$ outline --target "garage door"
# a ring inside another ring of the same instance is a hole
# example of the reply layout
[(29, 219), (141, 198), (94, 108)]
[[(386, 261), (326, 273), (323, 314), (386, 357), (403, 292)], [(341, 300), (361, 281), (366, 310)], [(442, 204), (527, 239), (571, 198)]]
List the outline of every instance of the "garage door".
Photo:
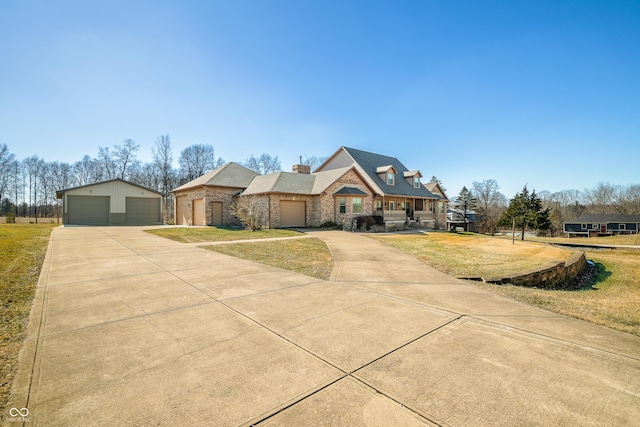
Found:
[(280, 201), (280, 227), (302, 227), (306, 226), (306, 203), (303, 201)]
[(129, 225), (149, 225), (161, 223), (161, 217), (160, 198), (142, 198), (126, 197), (126, 223)]
[(206, 225), (205, 220), (204, 203), (204, 199), (194, 199), (193, 202), (193, 225)]
[(109, 225), (110, 196), (73, 196), (69, 195), (67, 198), (67, 203), (68, 223), (79, 225)]
[(176, 198), (176, 225), (188, 225), (188, 196), (180, 196)]
[(222, 202), (212, 202), (212, 219), (211, 224), (214, 225), (223, 225), (222, 216)]

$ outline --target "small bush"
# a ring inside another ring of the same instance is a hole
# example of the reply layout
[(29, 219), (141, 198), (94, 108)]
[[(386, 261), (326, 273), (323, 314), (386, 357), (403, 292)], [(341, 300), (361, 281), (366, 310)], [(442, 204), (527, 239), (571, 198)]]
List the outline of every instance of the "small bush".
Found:
[(6, 223), (9, 224), (15, 224), (16, 220), (15, 217), (15, 213), (12, 211), (11, 211), (7, 213), (6, 218)]
[(330, 221), (326, 221), (319, 225), (320, 228), (333, 229), (342, 229), (344, 225), (340, 224), (335, 223), (337, 222)]

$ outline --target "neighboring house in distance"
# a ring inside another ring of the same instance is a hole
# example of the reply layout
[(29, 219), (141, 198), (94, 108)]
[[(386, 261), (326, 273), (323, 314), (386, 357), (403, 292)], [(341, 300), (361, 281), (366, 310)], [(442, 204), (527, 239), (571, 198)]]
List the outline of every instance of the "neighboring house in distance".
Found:
[(376, 215), (381, 216), (385, 222), (416, 222), (432, 227), (446, 223), (446, 195), (436, 183), (431, 192), (421, 181), (422, 175), (418, 170), (409, 171), (401, 162), (394, 158), (345, 147), (341, 148), (312, 174), (307, 165), (293, 165), (293, 172), (280, 172), (264, 175), (259, 175), (237, 164), (230, 163), (174, 190), (176, 198), (176, 224), (199, 225), (226, 225), (237, 224), (237, 220), (230, 211), (231, 204), (236, 198), (253, 197), (258, 199), (265, 212), (265, 225), (270, 228), (316, 226), (326, 222), (350, 224), (354, 217)]
[(472, 232), (476, 232), (477, 230), (476, 225), (477, 219), (476, 215), (474, 211), (467, 211), (466, 218), (465, 218), (463, 210), (451, 208), (448, 208), (447, 215), (447, 222), (449, 230), (455, 230), (458, 228), (462, 228), (467, 231)]
[(617, 234), (635, 234), (639, 232), (640, 228), (640, 215), (608, 214), (587, 214), (563, 223), (563, 230), (568, 236), (575, 235), (593, 236)]

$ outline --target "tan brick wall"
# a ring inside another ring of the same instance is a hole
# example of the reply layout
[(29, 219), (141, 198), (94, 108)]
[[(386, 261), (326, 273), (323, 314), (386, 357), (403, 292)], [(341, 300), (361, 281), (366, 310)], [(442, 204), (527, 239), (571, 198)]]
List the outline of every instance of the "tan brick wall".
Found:
[(239, 188), (211, 187), (200, 187), (174, 193), (176, 197), (187, 196), (189, 205), (186, 216), (190, 224), (193, 224), (193, 200), (200, 199), (204, 199), (205, 217), (205, 223), (210, 224), (212, 220), (212, 202), (222, 202), (223, 225), (239, 225), (237, 218), (231, 214), (231, 205), (234, 200), (234, 195), (243, 190)]
[[(320, 196), (319, 204), (317, 225), (327, 221), (333, 221), (339, 224), (350, 224), (354, 216), (373, 215), (373, 193), (359, 176), (352, 169), (325, 190), (323, 195)], [(345, 196), (335, 195), (333, 194), (345, 186), (354, 187), (359, 189), (366, 193), (366, 195), (361, 195)], [(363, 198), (363, 213), (352, 213), (352, 197), (359, 197)], [(346, 211), (343, 215), (339, 211), (340, 206), (339, 201), (340, 197), (346, 197)]]
[[(280, 227), (280, 200), (306, 201), (306, 222), (307, 226), (315, 227), (327, 221), (333, 221), (339, 223), (350, 223), (353, 216), (371, 215), (373, 211), (373, 200), (372, 193), (369, 189), (355, 172), (349, 171), (325, 190), (321, 195), (272, 194), (268, 196), (269, 208), (269, 223), (271, 228), (276, 228)], [(339, 213), (339, 198), (333, 194), (345, 186), (355, 187), (364, 191), (367, 195), (357, 196), (346, 196), (347, 200), (347, 211), (344, 215)], [(363, 212), (353, 215), (351, 197), (359, 197), (363, 198)]]

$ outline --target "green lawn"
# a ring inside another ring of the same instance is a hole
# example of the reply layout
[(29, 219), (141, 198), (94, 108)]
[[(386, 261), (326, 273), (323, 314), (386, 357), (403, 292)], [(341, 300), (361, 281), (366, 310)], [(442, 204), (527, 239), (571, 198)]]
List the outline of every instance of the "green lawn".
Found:
[(574, 250), (536, 243), (516, 241), (513, 245), (511, 241), (477, 234), (467, 233), (462, 234), (437, 232), (424, 235), (407, 234), (387, 235), (372, 235), (370, 236), (397, 248), (454, 277), (491, 277), (504, 276), (530, 270), (541, 267), (551, 262), (563, 261), (569, 258)]
[(5, 417), (5, 409), (12, 381), (17, 369), (17, 357), (26, 336), (26, 329), (35, 289), (46, 251), (51, 230), (58, 224), (0, 224), (0, 231), (0, 299), (2, 303), (0, 309), (0, 418)]
[(184, 227), (172, 228), (169, 227), (165, 228), (161, 228), (146, 230), (148, 232), (163, 237), (183, 243), (191, 243), (258, 239), (284, 237), (302, 236), (302, 233), (293, 230), (277, 229), (266, 229), (255, 231), (251, 231), (237, 228), (217, 227)]
[[(603, 270), (595, 284), (590, 288), (574, 291), (550, 290), (472, 282), (477, 286), (526, 303), (618, 330), (640, 336), (640, 257), (640, 251), (631, 249), (585, 251), (586, 257), (600, 265)], [(512, 245), (511, 240), (471, 234), (431, 233), (424, 236), (406, 235), (394, 235), (377, 238), (447, 273), (460, 276), (490, 276), (526, 270), (554, 259), (565, 260), (572, 251), (535, 242), (517, 241)], [(636, 236), (620, 236), (626, 239), (609, 240), (608, 236), (601, 239), (612, 244), (634, 244)], [(595, 244), (597, 239), (561, 239), (545, 239), (550, 242), (587, 241)]]
[(333, 258), (325, 243), (316, 238), (306, 238), (290, 240), (244, 243), (207, 246), (206, 248), (217, 252), (296, 272), (323, 280), (329, 280), (333, 266)]

